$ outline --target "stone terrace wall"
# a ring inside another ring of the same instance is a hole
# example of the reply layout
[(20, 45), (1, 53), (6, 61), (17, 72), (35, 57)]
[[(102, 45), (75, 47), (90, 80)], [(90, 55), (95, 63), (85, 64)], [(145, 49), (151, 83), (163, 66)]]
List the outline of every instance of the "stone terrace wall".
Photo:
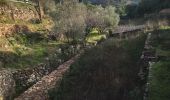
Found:
[(12, 97), (15, 93), (15, 82), (12, 76), (12, 73), (10, 71), (6, 70), (0, 69), (0, 100), (11, 100)]
[(48, 75), (43, 77), (42, 79), (26, 91), (17, 98), (14, 99), (17, 100), (46, 100), (50, 99), (48, 97), (48, 90), (54, 88), (58, 82), (58, 86), (60, 82), (60, 79), (61, 81), (63, 75), (69, 70), (69, 68), (73, 62), (74, 63), (77, 60), (82, 52), (81, 53), (72, 58), (63, 64), (58, 67), (58, 68)]
[(11, 24), (0, 24), (0, 37), (4, 36), (5, 35), (12, 34), (13, 26), (15, 25)]
[(7, 15), (9, 18), (14, 19), (18, 19), (22, 20), (27, 21), (33, 18), (38, 18), (38, 16), (34, 9), (27, 7), (28, 8), (24, 8), (20, 7), (22, 8), (16, 7), (12, 7), (12, 10), (11, 8), (7, 6), (2, 6), (4, 7), (0, 7), (0, 15)]
[[(70, 46), (66, 49), (63, 50), (65, 51), (63, 51), (60, 47), (59, 50), (57, 50), (56, 54), (60, 54), (59, 53), (61, 54), (59, 55), (70, 54), (63, 58), (56, 57), (52, 58), (48, 58), (48, 60), (44, 63), (42, 63), (33, 68), (30, 68), (17, 70), (13, 72), (12, 72), (14, 80), (15, 80), (16, 85), (16, 89), (17, 95), (24, 91), (31, 86), (40, 80), (43, 76), (47, 75), (57, 68), (58, 66), (66, 61), (75, 55), (79, 53), (82, 47), (79, 45), (75, 46), (77, 47), (72, 48), (72, 46)], [(62, 51), (65, 52), (63, 54)], [(60, 48), (61, 50), (61, 51), (60, 53)]]

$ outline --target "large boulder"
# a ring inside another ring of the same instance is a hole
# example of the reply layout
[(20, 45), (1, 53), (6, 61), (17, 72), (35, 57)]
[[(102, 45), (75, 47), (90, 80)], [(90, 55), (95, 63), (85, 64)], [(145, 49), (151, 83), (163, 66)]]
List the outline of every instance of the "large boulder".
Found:
[(15, 92), (15, 81), (14, 80), (11, 72), (7, 70), (1, 70), (0, 68), (0, 99), (5, 100), (12, 100), (12, 98)]

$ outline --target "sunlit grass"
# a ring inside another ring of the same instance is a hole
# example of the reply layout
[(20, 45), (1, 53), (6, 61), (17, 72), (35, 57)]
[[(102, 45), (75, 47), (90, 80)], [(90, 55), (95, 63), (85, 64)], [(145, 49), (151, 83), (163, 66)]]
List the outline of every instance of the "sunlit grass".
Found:
[[(5, 67), (10, 68), (20, 68), (33, 67), (37, 64), (44, 62), (45, 58), (48, 57), (49, 54), (54, 54), (59, 46), (59, 45), (64, 44), (63, 42), (53, 41), (45, 42), (47, 41), (40, 41), (36, 43), (36, 41), (34, 44), (30, 44), (28, 43), (16, 41), (14, 37), (13, 40), (12, 38), (13, 42), (14, 43), (10, 44), (8, 42), (8, 47), (6, 48), (1, 47), (0, 50), (0, 57), (3, 57), (5, 61), (9, 62), (11, 63), (6, 63)], [(2, 42), (7, 41), (9, 40), (4, 38), (2, 41)], [(9, 52), (10, 53), (5, 53), (5, 52)], [(22, 41), (22, 39), (20, 40)]]
[(92, 36), (87, 37), (86, 40), (88, 43), (95, 43), (103, 38), (107, 37), (103, 34), (100, 35)]
[(170, 29), (170, 26), (160, 26), (160, 28), (161, 30), (165, 30)]
[(96, 43), (102, 39), (104, 38), (105, 40), (106, 36), (105, 34), (101, 34), (98, 30), (97, 28), (93, 28), (89, 34), (86, 38), (86, 42), (89, 43)]

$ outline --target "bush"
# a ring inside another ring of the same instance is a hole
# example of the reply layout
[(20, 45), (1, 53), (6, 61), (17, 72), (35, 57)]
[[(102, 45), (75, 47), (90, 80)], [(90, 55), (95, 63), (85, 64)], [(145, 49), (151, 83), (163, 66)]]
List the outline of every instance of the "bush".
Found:
[[(128, 41), (122, 41), (120, 42), (113, 40), (108, 41), (98, 46), (86, 51), (80, 58), (77, 62), (72, 65), (69, 72), (64, 78), (61, 83), (59, 89), (57, 88), (50, 92), (50, 96), (51, 96), (50, 100), (136, 100), (136, 98), (143, 98), (131, 93), (136, 90), (136, 86), (137, 82), (138, 72), (140, 68), (137, 65), (137, 60), (136, 58), (140, 59), (140, 54), (142, 50), (144, 43), (144, 37), (140, 38), (142, 37), (136, 39)], [(140, 46), (139, 49), (135, 49), (138, 44)], [(127, 45), (130, 45), (133, 44), (130, 49)], [(132, 55), (130, 54), (134, 52), (138, 54)], [(142, 41), (143, 45), (140, 45), (141, 44)], [(134, 95), (136, 96), (134, 99)]]
[(115, 13), (115, 8), (111, 6), (104, 8), (101, 6), (86, 5), (81, 3), (74, 3), (71, 1), (64, 1), (62, 5), (61, 4), (57, 4), (56, 8), (56, 12), (55, 16), (53, 13), (52, 16), (53, 18), (56, 23), (55, 29), (57, 32), (55, 33), (62, 33), (66, 36), (68, 41), (73, 40), (84, 39), (89, 33), (92, 28), (98, 28), (99, 33), (100, 33), (109, 27), (113, 28), (117, 25), (119, 21), (119, 17), (117, 13)]
[(73, 2), (67, 2), (62, 5), (58, 4), (57, 7), (58, 8), (56, 12), (57, 12), (56, 15), (57, 16), (53, 16), (56, 23), (55, 30), (57, 30), (57, 33), (64, 33), (67, 38), (68, 41), (72, 40), (76, 40), (80, 39), (84, 37), (84, 33), (83, 35), (86, 26), (85, 23), (84, 17), (85, 17), (84, 15), (86, 14), (85, 9), (86, 9), (85, 5), (81, 4), (77, 4), (77, 2), (74, 6), (72, 3)]
[(118, 14), (115, 13), (115, 8), (111, 6), (109, 6), (105, 8), (104, 8), (100, 6), (87, 6), (88, 10), (87, 11), (86, 23), (87, 27), (92, 28), (96, 27), (100, 29), (100, 30), (104, 30), (105, 28), (112, 27), (112, 28), (116, 26), (117, 26), (118, 22), (119, 22), (119, 18)]

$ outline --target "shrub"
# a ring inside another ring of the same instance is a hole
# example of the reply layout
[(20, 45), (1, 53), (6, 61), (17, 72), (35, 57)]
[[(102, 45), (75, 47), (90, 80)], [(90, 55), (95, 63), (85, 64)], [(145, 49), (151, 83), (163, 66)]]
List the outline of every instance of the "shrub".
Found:
[(76, 3), (72, 1), (64, 1), (63, 4), (57, 4), (56, 9), (56, 13), (51, 15), (56, 23), (55, 29), (57, 32), (55, 33), (64, 33), (67, 38), (68, 41), (73, 40), (84, 39), (85, 36), (87, 36), (92, 28), (97, 28), (100, 34), (105, 29), (109, 27), (113, 28), (117, 25), (119, 21), (119, 17), (117, 13), (115, 13), (115, 8), (111, 6), (104, 8), (101, 6), (86, 5), (81, 3)]
[(86, 26), (85, 23), (84, 17), (85, 17), (84, 15), (86, 14), (85, 11), (86, 8), (85, 5), (81, 4), (77, 4), (77, 2), (74, 6), (72, 3), (73, 2), (67, 2), (62, 5), (57, 5), (58, 10), (57, 11), (56, 16), (54, 16), (55, 18), (56, 25), (55, 29), (57, 30), (57, 33), (64, 33), (67, 38), (68, 41), (73, 40), (75, 40), (80, 39), (84, 37), (84, 33), (83, 35)]
[(100, 6), (88, 6), (86, 21), (86, 23), (87, 27), (94, 28), (92, 27), (96, 27), (100, 29), (100, 30), (104, 30), (105, 28), (112, 27), (112, 28), (116, 26), (117, 26), (118, 22), (119, 22), (119, 18), (118, 14), (115, 13), (115, 8), (111, 6), (109, 6), (105, 8), (104, 8)]
[[(144, 45), (144, 36), (139, 38), (128, 41), (120, 41), (110, 40), (98, 46), (86, 51), (80, 58), (77, 62), (72, 65), (69, 72), (64, 78), (61, 83), (59, 89), (57, 88), (50, 92), (51, 98), (49, 99), (54, 100), (136, 100), (136, 98), (143, 98), (131, 93), (133, 92), (131, 91), (139, 91), (140, 93), (140, 90), (136, 90), (137, 88), (136, 87), (139, 68), (137, 65), (136, 58), (140, 59), (140, 52), (141, 52)], [(130, 45), (132, 44), (134, 45), (130, 48), (125, 45)], [(135, 49), (138, 44), (140, 46), (139, 49)], [(132, 52), (139, 53), (137, 54), (131, 55)], [(141, 44), (142, 41), (143, 45), (140, 45)]]

